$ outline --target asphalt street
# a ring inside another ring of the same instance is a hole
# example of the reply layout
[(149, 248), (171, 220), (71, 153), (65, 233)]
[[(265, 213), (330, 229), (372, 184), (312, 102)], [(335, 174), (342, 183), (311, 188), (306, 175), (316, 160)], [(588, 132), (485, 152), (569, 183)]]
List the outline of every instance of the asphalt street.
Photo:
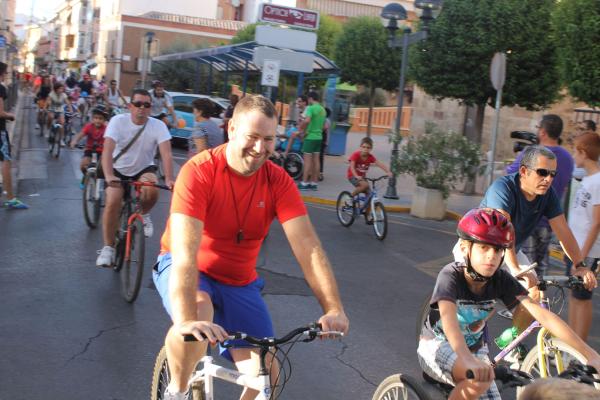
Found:
[[(154, 360), (170, 322), (150, 281), (150, 267), (157, 253), (169, 206), (169, 194), (164, 192), (152, 213), (156, 234), (146, 243), (146, 265), (142, 291), (135, 304), (128, 304), (120, 297), (118, 276), (113, 271), (95, 268), (96, 251), (101, 247), (101, 231), (88, 229), (83, 220), (78, 165), (82, 150), (65, 150), (58, 160), (49, 158), (44, 140), (36, 134), (31, 114), (23, 127), (19, 195), (30, 207), (28, 211), (0, 210), (0, 253), (2, 306), (0, 317), (0, 399), (148, 399)], [(433, 286), (435, 274), (448, 260), (455, 239), (455, 221), (436, 222), (416, 219), (404, 214), (389, 215), (389, 234), (384, 242), (377, 241), (371, 228), (360, 219), (348, 229), (340, 226), (332, 206), (308, 205), (309, 213), (332, 263), (351, 326), (349, 335), (341, 341), (324, 341), (297, 344), (290, 353), (292, 374), (281, 399), (370, 399), (378, 383), (388, 375), (401, 372), (420, 377), (415, 348), (415, 321), (420, 305)], [(265, 297), (273, 316), (276, 332), (280, 335), (295, 327), (317, 319), (321, 309), (304, 280), (280, 226), (276, 221), (266, 243), (266, 264), (258, 269), (266, 280)], [(235, 399), (239, 389), (224, 384), (216, 387), (221, 398)], [(185, 162), (185, 150), (175, 150), (178, 166)], [(592, 344), (599, 348), (597, 323), (593, 330)]]

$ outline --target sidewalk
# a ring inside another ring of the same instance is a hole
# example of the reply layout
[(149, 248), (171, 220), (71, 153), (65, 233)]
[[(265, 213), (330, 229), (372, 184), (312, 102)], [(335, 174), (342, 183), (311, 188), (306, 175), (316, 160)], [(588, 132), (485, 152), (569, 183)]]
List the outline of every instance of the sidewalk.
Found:
[[(15, 121), (11, 122), (7, 122), (7, 129), (11, 146), (12, 161), (11, 166), (12, 179), (13, 193), (18, 196), (17, 189), (18, 191), (18, 163), (20, 144), (20, 130), (22, 123), (24, 99), (26, 97), (24, 92), (20, 91), (19, 90), (18, 99), (13, 109), (7, 111), (12, 112), (15, 116)], [(2, 174), (0, 174), (0, 185), (3, 184)], [(4, 188), (2, 188), (3, 192)]]
[[(303, 192), (304, 201), (325, 204), (334, 205), (340, 192), (352, 188), (346, 177), (347, 169), (349, 165), (348, 158), (354, 151), (359, 149), (360, 140), (366, 135), (362, 133), (355, 133), (349, 132), (347, 139), (346, 154), (342, 156), (326, 156), (324, 163), (324, 180), (320, 182), (318, 191), (310, 192)], [(386, 206), (387, 210), (393, 212), (410, 212), (411, 198), (416, 186), (414, 178), (407, 175), (399, 175), (397, 181), (396, 189), (399, 199), (395, 200), (383, 198), (387, 187), (387, 181), (380, 182), (377, 187), (378, 195)], [(465, 195), (458, 192), (452, 192), (447, 200), (447, 218), (458, 220), (467, 211), (478, 206), (481, 200), (482, 195)], [(379, 160), (389, 165), (392, 146), (387, 135), (372, 135), (374, 146), (372, 154)], [(383, 172), (374, 166), (369, 171), (369, 176), (374, 177), (380, 176)]]

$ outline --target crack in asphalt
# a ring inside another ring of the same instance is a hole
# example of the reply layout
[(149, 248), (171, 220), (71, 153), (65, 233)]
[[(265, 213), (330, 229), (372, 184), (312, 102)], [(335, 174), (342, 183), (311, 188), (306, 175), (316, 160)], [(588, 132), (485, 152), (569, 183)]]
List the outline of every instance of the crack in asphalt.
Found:
[(343, 365), (353, 370), (367, 383), (375, 387), (377, 386), (377, 384), (371, 381), (366, 377), (363, 374), (360, 370), (349, 363), (341, 359), (345, 352), (349, 347), (346, 343), (342, 342), (342, 348), (341, 353), (337, 355), (336, 354), (335, 359)]
[(133, 322), (123, 325), (119, 325), (114, 327), (102, 330), (99, 331), (95, 336), (88, 338), (88, 340), (83, 349), (83, 350), (77, 353), (67, 360), (64, 365), (65, 366), (76, 358), (86, 353), (94, 340), (98, 338), (104, 334), (104, 333), (119, 329), (124, 328), (131, 326), (135, 324), (135, 322)]

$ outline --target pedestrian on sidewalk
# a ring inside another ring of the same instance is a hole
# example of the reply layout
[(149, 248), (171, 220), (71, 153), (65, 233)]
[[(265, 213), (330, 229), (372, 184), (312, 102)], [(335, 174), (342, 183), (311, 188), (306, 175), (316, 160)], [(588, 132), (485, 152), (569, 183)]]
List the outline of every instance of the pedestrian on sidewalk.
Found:
[(12, 190), (11, 161), (11, 147), (9, 137), (6, 126), (6, 121), (14, 121), (15, 117), (12, 113), (8, 113), (5, 109), (5, 102), (8, 97), (7, 90), (3, 83), (7, 70), (7, 64), (0, 62), (0, 161), (2, 165), (3, 191), (5, 191), (7, 196), (7, 201), (3, 202), (4, 206), (10, 209), (26, 209), (29, 207), (18, 199), (17, 199)]
[(304, 133), (304, 140), (302, 148), (304, 163), (303, 179), (299, 186), (299, 190), (317, 190), (319, 173), (320, 169), (319, 164), (319, 155), (321, 148), (323, 127), (326, 119), (326, 113), (324, 108), (319, 102), (319, 93), (312, 91), (308, 95), (308, 101), (309, 105), (305, 111), (305, 118), (299, 126), (299, 131)]

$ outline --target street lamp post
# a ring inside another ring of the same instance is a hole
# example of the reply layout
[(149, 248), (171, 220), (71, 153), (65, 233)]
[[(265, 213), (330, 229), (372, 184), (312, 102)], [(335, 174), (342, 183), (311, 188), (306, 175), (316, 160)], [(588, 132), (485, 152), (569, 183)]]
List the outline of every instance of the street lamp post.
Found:
[[(406, 20), (407, 16), (405, 8), (401, 5), (397, 3), (391, 3), (385, 6), (381, 14), (381, 18), (389, 20), (387, 28), (389, 32), (388, 47), (393, 48), (402, 47), (401, 71), (398, 92), (397, 112), (393, 138), (393, 146), (390, 158), (390, 165), (393, 166), (397, 163), (399, 151), (398, 147), (401, 140), (401, 121), (404, 98), (405, 78), (408, 61), (408, 48), (410, 44), (423, 40), (427, 37), (429, 21), (434, 20), (433, 11), (440, 9), (442, 0), (416, 0), (414, 4), (416, 8), (422, 9), (422, 14), (420, 18), (423, 23), (422, 31), (412, 33), (409, 27), (404, 28), (401, 41), (396, 35), (398, 29), (398, 25), (397, 21)], [(391, 199), (398, 199), (396, 184), (397, 175), (396, 168), (393, 167), (393, 177), (389, 178), (387, 190), (384, 197)]]
[(151, 47), (155, 33), (151, 31), (145, 33), (147, 47), (146, 45), (146, 56), (144, 62), (144, 67), (142, 73), (142, 78), (141, 87), (146, 90), (146, 86), (148, 71), (150, 67), (150, 57)]

